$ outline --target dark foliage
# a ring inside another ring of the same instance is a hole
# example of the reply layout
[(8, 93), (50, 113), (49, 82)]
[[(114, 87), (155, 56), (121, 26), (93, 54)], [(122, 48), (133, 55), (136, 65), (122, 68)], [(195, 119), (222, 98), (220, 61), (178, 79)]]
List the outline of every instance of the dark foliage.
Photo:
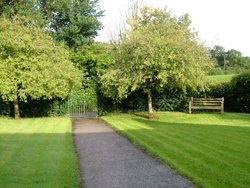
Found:
[[(27, 103), (21, 102), (20, 101), (20, 105), (21, 111), (20, 110), (21, 117), (44, 117), (59, 116), (66, 115), (68, 111), (68, 100), (55, 99), (51, 100), (31, 100), (29, 99)], [(14, 117), (14, 111), (12, 102), (7, 102), (1, 101), (0, 104), (0, 115)]]
[[(164, 88), (166, 89), (156, 90), (152, 92), (153, 96), (153, 109), (156, 111), (187, 111), (188, 109), (188, 102), (192, 96), (204, 96), (205, 94), (201, 91), (197, 91), (187, 90), (187, 92), (182, 91), (184, 90), (178, 89), (172, 89)], [(116, 101), (110, 98), (105, 97), (99, 90), (98, 95), (98, 106), (99, 112), (100, 114), (104, 114), (107, 112), (115, 112), (113, 111), (122, 112), (135, 112), (146, 111), (147, 109), (147, 94), (142, 91), (144, 90), (137, 90), (127, 97), (127, 98), (120, 101)]]
[(36, 21), (39, 25), (43, 27), (53, 35), (55, 40), (60, 41), (64, 41), (68, 47), (76, 49), (82, 45), (92, 43), (97, 35), (99, 30), (103, 27), (99, 19), (103, 16), (103, 11), (99, 7), (99, 0), (36, 0), (0, 0), (0, 16), (4, 15), (8, 17), (12, 17), (16, 15), (26, 16)]
[(250, 112), (250, 72), (248, 73), (244, 73), (234, 77), (230, 83), (225, 83), (214, 86), (212, 86), (209, 91), (208, 89), (207, 95), (213, 97), (220, 97), (224, 96), (225, 98), (225, 110), (227, 111), (242, 112)]

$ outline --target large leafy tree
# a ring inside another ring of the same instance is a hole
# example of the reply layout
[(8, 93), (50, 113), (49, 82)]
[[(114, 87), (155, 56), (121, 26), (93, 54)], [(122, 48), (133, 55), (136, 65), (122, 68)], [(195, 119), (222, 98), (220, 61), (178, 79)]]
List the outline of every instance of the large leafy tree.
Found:
[(32, 99), (41, 99), (64, 98), (68, 96), (73, 89), (81, 86), (81, 72), (73, 66), (73, 65), (69, 60), (69, 55), (62, 45), (55, 45), (47, 33), (33, 22), (23, 17), (15, 17), (11, 20), (3, 17), (0, 20), (0, 96), (5, 100), (14, 102), (15, 118), (19, 118), (20, 115), (19, 110), (19, 101), (27, 101), (28, 97)]
[(157, 9), (148, 7), (144, 7), (138, 12), (132, 15), (128, 20), (128, 28), (120, 32), (117, 40), (112, 41), (114, 58), (116, 62), (101, 78), (102, 84), (102, 89), (105, 95), (118, 99), (126, 97), (132, 92), (138, 89), (143, 89), (148, 95), (148, 106), (149, 118), (153, 116), (152, 101), (152, 91), (164, 87), (174, 88), (176, 87), (185, 90), (189, 87), (194, 89), (199, 86), (203, 87), (205, 78), (204, 71), (210, 66), (211, 62), (210, 57), (203, 45), (199, 43), (195, 33), (191, 31), (190, 26), (191, 21), (186, 14), (178, 18), (173, 16), (166, 10)]
[(99, 9), (98, 4), (100, 0), (14, 0), (2, 0), (0, 3), (0, 15), (4, 15), (10, 17), (17, 15), (17, 14), (31, 17), (32, 19), (37, 21), (38, 23), (49, 31), (51, 31), (55, 39), (60, 41), (64, 41), (67, 46), (71, 48), (77, 49), (81, 45), (90, 43), (97, 36), (97, 32), (101, 29), (102, 25), (99, 19), (103, 15), (103, 11)]
[(72, 52), (71, 58), (72, 62), (74, 62), (76, 66), (84, 72), (85, 72), (85, 77), (92, 79), (98, 80), (100, 75), (113, 63), (113, 59), (110, 53), (109, 54), (110, 49), (110, 45), (107, 43), (95, 42), (90, 45), (84, 45), (76, 52)]
[(40, 5), (39, 7), (37, 3), (40, 1), (36, 0), (0, 0), (0, 16), (4, 15), (5, 16), (11, 18), (17, 15), (23, 15), (21, 16), (31, 17), (32, 19), (37, 21), (41, 26), (44, 26), (46, 23), (43, 14), (40, 10)]
[(212, 56), (217, 62), (220, 67), (223, 67), (224, 70), (226, 70), (226, 65), (228, 64), (227, 59), (227, 52), (226, 52), (224, 47), (217, 45), (212, 48), (210, 52)]
[(92, 40), (97, 36), (97, 32), (101, 29), (102, 25), (99, 19), (103, 15), (103, 11), (99, 10), (98, 6), (99, 0), (60, 0), (62, 1), (54, 0), (55, 1), (47, 0), (42, 0), (44, 3), (43, 7), (43, 12), (47, 12), (47, 17), (51, 19), (51, 23), (49, 24), (50, 28), (54, 33), (55, 40), (63, 40), (68, 46), (76, 49), (77, 48), (84, 44), (87, 44), (94, 41)]
[(249, 71), (250, 66), (250, 62), (248, 58), (243, 56), (242, 57), (242, 53), (234, 49), (232, 49), (228, 51), (225, 50), (224, 47), (216, 45), (210, 51), (212, 57), (216, 60), (217, 64), (217, 66), (223, 69), (225, 70), (223, 71), (229, 71), (233, 72), (238, 73), (245, 71), (247, 68)]

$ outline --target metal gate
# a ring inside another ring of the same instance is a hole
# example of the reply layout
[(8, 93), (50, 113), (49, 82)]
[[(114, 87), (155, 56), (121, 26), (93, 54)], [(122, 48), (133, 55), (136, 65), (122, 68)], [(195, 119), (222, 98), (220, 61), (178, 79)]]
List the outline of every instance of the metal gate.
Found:
[(76, 93), (72, 95), (68, 98), (68, 115), (72, 118), (96, 118), (98, 114), (97, 99), (95, 91), (90, 90), (86, 89), (81, 89), (83, 90), (80, 90)]
[(86, 108), (88, 107), (84, 104), (78, 105), (71, 105), (73, 104), (69, 105), (68, 109), (68, 113), (71, 118), (96, 118), (98, 114), (97, 110)]

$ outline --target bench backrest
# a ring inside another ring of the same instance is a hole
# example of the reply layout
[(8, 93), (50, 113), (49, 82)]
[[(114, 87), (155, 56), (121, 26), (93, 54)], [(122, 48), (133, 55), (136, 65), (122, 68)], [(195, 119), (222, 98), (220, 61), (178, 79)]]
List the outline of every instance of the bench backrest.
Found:
[(222, 106), (224, 102), (224, 97), (220, 98), (193, 98), (192, 96), (191, 101), (191, 105), (194, 106)]

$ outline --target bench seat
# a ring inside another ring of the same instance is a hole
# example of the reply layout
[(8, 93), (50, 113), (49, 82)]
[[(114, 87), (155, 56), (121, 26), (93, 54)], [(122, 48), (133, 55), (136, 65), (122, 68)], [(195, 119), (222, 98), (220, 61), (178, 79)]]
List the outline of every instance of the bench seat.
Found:
[(221, 113), (225, 112), (224, 111), (224, 97), (220, 98), (194, 98), (192, 97), (189, 103), (189, 114), (193, 113), (192, 112), (192, 109), (196, 109), (215, 110), (221, 110)]

